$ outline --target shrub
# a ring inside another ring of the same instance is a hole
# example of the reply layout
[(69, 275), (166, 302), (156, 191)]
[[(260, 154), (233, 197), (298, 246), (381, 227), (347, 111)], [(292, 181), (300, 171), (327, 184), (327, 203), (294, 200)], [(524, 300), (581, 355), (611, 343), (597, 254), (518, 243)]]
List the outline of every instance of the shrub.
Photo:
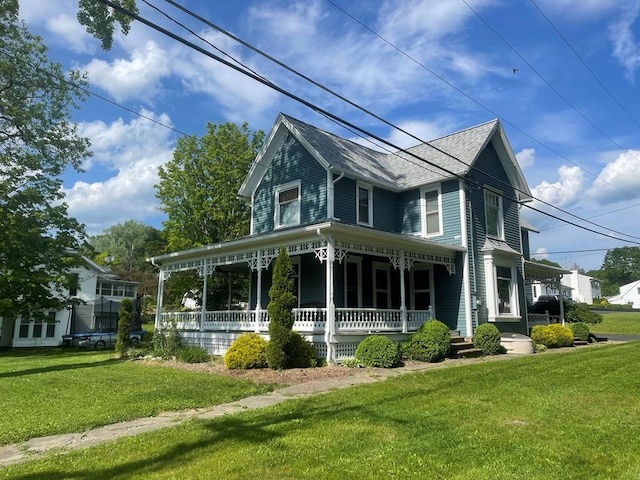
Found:
[(419, 333), (415, 333), (403, 344), (402, 351), (404, 358), (409, 360), (427, 362), (431, 363), (439, 361), (444, 358), (439, 347), (425, 336)]
[(547, 347), (556, 347), (571, 346), (573, 343), (573, 333), (571, 329), (560, 324), (545, 325), (547, 326), (538, 325), (534, 326), (530, 335), (535, 344), (541, 344)]
[(152, 354), (163, 359), (169, 359), (177, 356), (181, 346), (181, 341), (180, 336), (175, 324), (173, 322), (170, 326), (163, 330), (156, 330), (153, 335), (151, 343), (152, 343)]
[(118, 311), (117, 340), (115, 346), (115, 351), (118, 356), (124, 356), (131, 343), (130, 338), (130, 327), (133, 309), (133, 305), (130, 299), (124, 298), (121, 303)]
[(400, 356), (398, 346), (392, 342), (389, 338), (381, 335), (375, 335), (365, 338), (358, 346), (355, 353), (355, 360), (363, 366), (389, 368), (399, 365), (400, 361)]
[(584, 341), (588, 341), (590, 333), (589, 327), (585, 323), (581, 322), (577, 322), (573, 323), (569, 323), (568, 326), (572, 330), (574, 337), (580, 340)]
[(449, 355), (451, 345), (451, 333), (449, 328), (443, 323), (437, 320), (430, 320), (423, 324), (418, 331), (418, 333), (426, 336), (426, 339), (434, 343), (438, 348), (443, 359)]
[(266, 351), (267, 349), (267, 341), (262, 337), (255, 333), (243, 333), (235, 340), (227, 351), (224, 357), (224, 363), (227, 369), (244, 369), (263, 368), (267, 367)]
[(590, 324), (597, 324), (602, 322), (602, 315), (589, 309), (587, 305), (583, 303), (577, 303), (575, 304), (571, 304), (565, 311), (565, 320), (568, 322), (582, 322)]
[(496, 355), (505, 352), (504, 347), (502, 347), (500, 333), (496, 326), (489, 323), (479, 325), (475, 330), (473, 338), (474, 346), (482, 350), (484, 355)]
[(296, 332), (291, 332), (289, 339), (289, 342), (285, 349), (288, 353), (287, 368), (305, 368), (314, 367), (317, 365), (317, 361), (316, 357), (317, 353), (313, 344)]
[(182, 362), (187, 363), (203, 363), (208, 362), (211, 358), (210, 353), (204, 348), (199, 346), (191, 345), (183, 346), (178, 350), (177, 359)]

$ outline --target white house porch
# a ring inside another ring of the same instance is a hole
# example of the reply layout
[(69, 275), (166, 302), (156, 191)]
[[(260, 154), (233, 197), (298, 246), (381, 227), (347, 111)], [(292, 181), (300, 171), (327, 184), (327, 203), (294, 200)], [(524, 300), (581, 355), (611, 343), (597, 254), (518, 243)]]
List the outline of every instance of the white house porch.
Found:
[[(411, 285), (406, 284), (414, 267), (439, 265), (446, 275), (456, 275), (456, 253), (465, 249), (438, 244), (421, 238), (375, 231), (363, 228), (327, 222), (327, 223), (256, 236), (152, 258), (151, 262), (160, 268), (156, 321), (156, 328), (161, 329), (175, 323), (185, 343), (200, 345), (215, 354), (222, 354), (242, 332), (254, 332), (267, 335), (269, 319), (266, 309), (267, 298), (263, 298), (263, 281), (270, 283), (270, 278), (262, 278), (283, 245), (291, 257), (310, 255), (325, 267), (322, 278), (313, 278), (323, 283), (322, 306), (295, 309), (294, 329), (314, 343), (319, 356), (331, 361), (352, 357), (359, 342), (369, 334), (384, 333), (400, 341), (426, 321), (435, 318), (436, 303), (432, 300), (426, 308), (411, 308), (418, 304), (407, 297), (406, 292), (412, 292)], [(201, 310), (196, 312), (163, 312), (163, 283), (175, 272), (196, 270), (202, 279), (202, 291), (207, 292), (207, 279), (218, 270), (222, 271), (232, 265), (237, 269), (242, 264), (251, 275), (249, 309), (243, 310), (209, 311), (204, 300)], [(347, 306), (346, 293), (341, 306), (336, 301), (336, 264), (342, 263), (348, 255), (370, 255), (388, 259), (389, 267), (399, 271), (398, 299), (394, 299), (394, 308), (367, 308)], [(433, 284), (430, 293), (433, 298)]]

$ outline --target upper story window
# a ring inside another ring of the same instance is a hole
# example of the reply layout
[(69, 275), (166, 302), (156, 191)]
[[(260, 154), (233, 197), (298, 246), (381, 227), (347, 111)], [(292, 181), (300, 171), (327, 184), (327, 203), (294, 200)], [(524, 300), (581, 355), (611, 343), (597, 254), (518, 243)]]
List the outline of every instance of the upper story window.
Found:
[(485, 190), (485, 212), (486, 230), (487, 236), (496, 237), (502, 239), (504, 238), (503, 225), (503, 218), (502, 197), (498, 194), (489, 190)]
[(357, 183), (357, 223), (369, 226), (373, 226), (373, 188), (369, 185)]
[(132, 298), (135, 297), (135, 289), (134, 285), (129, 284), (125, 284), (106, 282), (98, 282), (96, 288), (96, 295), (107, 296), (128, 297)]
[(300, 182), (298, 181), (279, 186), (276, 190), (275, 196), (276, 200), (275, 211), (275, 228), (300, 224)]
[(423, 225), (423, 236), (433, 236), (442, 234), (441, 196), (439, 188), (434, 189), (424, 190), (422, 193)]

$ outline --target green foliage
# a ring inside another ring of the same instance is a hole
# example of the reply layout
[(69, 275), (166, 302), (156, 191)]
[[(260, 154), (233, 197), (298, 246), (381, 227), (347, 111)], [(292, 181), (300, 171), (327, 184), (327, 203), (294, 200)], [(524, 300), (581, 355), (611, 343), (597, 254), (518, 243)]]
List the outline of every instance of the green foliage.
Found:
[(87, 85), (86, 76), (74, 70), (68, 71), (60, 64), (49, 61), (46, 48), (40, 37), (31, 34), (18, 17), (18, 2), (14, 0), (0, 1), (0, 185), (0, 256), (2, 267), (0, 278), (0, 317), (11, 318), (21, 315), (25, 318), (35, 318), (50, 310), (58, 310), (68, 305), (67, 276), (70, 268), (79, 261), (68, 252), (77, 250), (84, 235), (84, 227), (68, 215), (68, 208), (64, 201), (61, 175), (70, 168), (80, 171), (82, 161), (90, 156), (89, 139), (79, 136), (77, 124), (72, 119), (71, 111), (79, 106), (86, 95), (83, 90)]
[(408, 359), (416, 361), (433, 362), (441, 361), (449, 355), (451, 344), (451, 334), (449, 328), (443, 323), (437, 320), (430, 320), (421, 325), (418, 331), (409, 337), (402, 347), (403, 356)]
[(560, 324), (551, 324), (545, 326), (541, 325), (537, 325), (533, 327), (530, 337), (531, 337), (535, 344), (540, 344), (550, 348), (559, 347), (564, 347), (573, 345), (573, 333), (571, 329)]
[(597, 324), (602, 322), (602, 315), (596, 312), (589, 309), (587, 304), (581, 303), (577, 303), (568, 305), (565, 311), (565, 320), (568, 322), (582, 322), (590, 324)]
[(358, 345), (354, 357), (358, 364), (368, 367), (372, 367), (391, 368), (400, 365), (401, 361), (401, 356), (398, 346), (387, 337), (380, 335), (373, 335), (366, 338)]
[[(133, 20), (131, 17), (107, 5), (94, 0), (79, 0), (77, 18), (80, 24), (86, 27), (86, 31), (101, 41), (101, 46), (103, 50), (110, 50), (113, 42), (113, 36), (116, 22), (120, 25), (121, 32), (126, 35), (130, 29), (130, 25)], [(136, 15), (138, 12), (135, 0), (112, 0), (113, 3), (130, 11)]]
[(116, 355), (125, 356), (131, 344), (130, 337), (130, 328), (132, 317), (133, 306), (132, 301), (128, 298), (126, 298), (121, 301), (118, 313), (118, 321), (117, 340), (115, 346)]
[(475, 330), (473, 338), (474, 346), (482, 350), (484, 355), (495, 355), (503, 353), (505, 351), (501, 344), (501, 339), (499, 330), (495, 325), (488, 323), (479, 325)]
[(267, 367), (266, 353), (267, 345), (267, 341), (262, 337), (255, 333), (243, 333), (235, 340), (227, 351), (224, 357), (224, 363), (227, 369), (244, 369), (263, 368)]
[(181, 341), (180, 336), (175, 324), (173, 324), (160, 331), (156, 330), (153, 335), (151, 342), (152, 346), (152, 354), (156, 357), (166, 359), (177, 358), (181, 345)]
[(632, 282), (640, 278), (640, 247), (620, 247), (608, 250), (604, 258), (602, 266), (600, 270), (600, 275), (595, 277), (602, 280), (602, 294), (605, 296), (611, 296), (619, 293), (619, 287)]
[(443, 323), (437, 320), (429, 320), (420, 327), (417, 333), (425, 336), (426, 338), (437, 346), (442, 358), (448, 357), (451, 346), (451, 333), (449, 328)]
[(574, 323), (569, 323), (568, 326), (573, 333), (574, 337), (579, 339), (583, 341), (589, 341), (590, 332), (589, 328), (587, 324), (582, 322), (576, 322)]
[(199, 346), (193, 345), (185, 345), (187, 346), (182, 346), (178, 349), (177, 360), (181, 362), (188, 363), (205, 363), (211, 360), (211, 356), (208, 351), (204, 348)]
[(289, 339), (289, 342), (286, 348), (288, 352), (288, 357), (287, 368), (308, 368), (317, 366), (317, 353), (313, 344), (298, 333), (293, 331)]
[(287, 368), (289, 362), (289, 357), (295, 341), (291, 338), (293, 333), (291, 329), (295, 319), (293, 311), (297, 302), (294, 292), (293, 279), (294, 271), (287, 250), (282, 246), (273, 269), (272, 280), (272, 285), (269, 291), (270, 302), (267, 307), (270, 321), (269, 326), (270, 339), (267, 349), (267, 361), (270, 368), (275, 369)]

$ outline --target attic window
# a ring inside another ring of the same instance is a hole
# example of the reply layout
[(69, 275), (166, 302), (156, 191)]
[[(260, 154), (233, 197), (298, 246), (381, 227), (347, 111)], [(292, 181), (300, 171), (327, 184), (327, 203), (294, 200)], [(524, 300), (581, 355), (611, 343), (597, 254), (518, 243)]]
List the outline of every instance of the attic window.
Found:
[(300, 224), (300, 182), (295, 182), (292, 184), (288, 184), (280, 186), (276, 190), (275, 228)]

